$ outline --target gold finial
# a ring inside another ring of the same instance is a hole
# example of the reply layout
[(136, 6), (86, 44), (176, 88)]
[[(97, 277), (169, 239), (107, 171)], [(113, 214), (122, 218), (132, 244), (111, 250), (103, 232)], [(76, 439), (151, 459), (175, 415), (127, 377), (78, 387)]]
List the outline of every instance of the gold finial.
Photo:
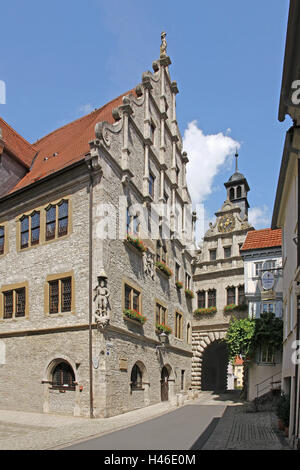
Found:
[(160, 58), (166, 57), (167, 56), (166, 52), (167, 48), (166, 36), (166, 32), (162, 32), (161, 34), (161, 38), (160, 53)]

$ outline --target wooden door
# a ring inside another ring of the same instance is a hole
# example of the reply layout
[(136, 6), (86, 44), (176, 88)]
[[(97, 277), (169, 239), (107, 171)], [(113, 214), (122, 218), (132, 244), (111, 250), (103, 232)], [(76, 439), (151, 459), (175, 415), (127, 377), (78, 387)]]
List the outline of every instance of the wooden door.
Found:
[(169, 378), (169, 374), (167, 368), (165, 367), (163, 367), (161, 375), (161, 401), (168, 401), (169, 390), (169, 386), (168, 382)]

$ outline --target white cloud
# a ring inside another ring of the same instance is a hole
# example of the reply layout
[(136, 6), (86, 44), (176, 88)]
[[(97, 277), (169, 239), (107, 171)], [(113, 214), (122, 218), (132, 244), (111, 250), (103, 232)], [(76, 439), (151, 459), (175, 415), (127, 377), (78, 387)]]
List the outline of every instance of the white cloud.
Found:
[(268, 228), (270, 227), (271, 220), (271, 216), (269, 210), (269, 208), (265, 205), (262, 207), (254, 207), (249, 209), (248, 216), (249, 223), (254, 226), (255, 229), (259, 229)]
[(193, 204), (200, 203), (206, 200), (208, 196), (212, 193), (214, 179), (223, 165), (228, 163), (228, 158), (240, 147), (239, 143), (227, 135), (225, 135), (221, 132), (217, 134), (205, 135), (202, 130), (198, 128), (197, 121), (191, 121), (184, 133), (183, 141), (184, 149), (188, 153), (189, 162), (187, 166), (187, 178), (189, 190), (192, 198)]
[(88, 103), (87, 104), (81, 105), (78, 109), (79, 112), (85, 114), (90, 114), (93, 110), (94, 112), (95, 108), (92, 104)]

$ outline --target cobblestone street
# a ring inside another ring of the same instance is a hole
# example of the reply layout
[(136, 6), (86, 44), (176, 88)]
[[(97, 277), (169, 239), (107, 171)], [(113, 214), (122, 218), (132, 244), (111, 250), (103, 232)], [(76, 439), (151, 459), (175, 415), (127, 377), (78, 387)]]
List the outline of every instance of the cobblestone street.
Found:
[[(0, 410), (0, 450), (38, 450), (72, 448), (77, 448), (122, 449), (144, 449), (145, 435), (149, 437), (147, 441), (147, 449), (156, 449), (158, 444), (157, 437), (160, 437), (162, 428), (169, 426), (173, 433), (165, 433), (168, 438), (161, 442), (161, 449), (170, 450), (177, 449), (197, 451), (202, 450), (289, 450), (286, 440), (277, 430), (277, 420), (275, 414), (270, 412), (246, 413), (244, 404), (240, 402), (237, 396), (229, 394), (221, 395), (215, 395), (209, 392), (203, 392), (198, 399), (186, 401), (184, 406), (177, 407), (166, 402), (106, 419), (91, 419)], [(180, 440), (176, 434), (176, 428), (180, 436), (185, 428), (185, 440)], [(132, 441), (127, 437), (132, 435)], [(133, 447), (131, 442), (135, 443)]]

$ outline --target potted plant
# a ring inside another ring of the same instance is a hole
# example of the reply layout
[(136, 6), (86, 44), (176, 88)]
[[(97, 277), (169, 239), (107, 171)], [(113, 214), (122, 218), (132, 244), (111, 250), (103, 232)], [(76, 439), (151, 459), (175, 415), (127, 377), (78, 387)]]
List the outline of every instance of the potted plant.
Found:
[(177, 289), (179, 290), (183, 288), (183, 283), (177, 280), (175, 283)]
[(285, 435), (288, 436), (289, 423), (290, 405), (290, 399), (289, 395), (282, 393), (276, 407), (276, 413), (279, 421), (278, 422), (278, 426), (280, 430), (284, 430), (285, 431)]
[(172, 333), (172, 329), (167, 325), (166, 325), (163, 323), (156, 323), (156, 330), (160, 332), (162, 332), (168, 335)]
[(208, 308), (198, 308), (193, 312), (194, 314), (194, 316), (200, 316), (206, 314), (212, 314), (217, 312), (217, 308), (215, 307), (210, 307)]
[(189, 289), (185, 289), (185, 293), (186, 297), (190, 298), (194, 298), (194, 292)]
[(142, 324), (144, 324), (145, 323), (147, 319), (145, 316), (141, 315), (141, 313), (133, 309), (125, 309), (123, 312), (125, 317), (136, 321)]
[(126, 239), (128, 243), (129, 243), (139, 250), (139, 251), (143, 253), (143, 252), (147, 251), (147, 248), (144, 244), (139, 238), (133, 237), (130, 235), (128, 233)]
[(155, 263), (156, 267), (165, 274), (169, 277), (171, 277), (173, 273), (172, 274), (172, 270), (163, 262), (159, 261)]
[(233, 311), (243, 311), (247, 310), (248, 307), (247, 304), (235, 305), (237, 304), (229, 304), (224, 307), (224, 313), (231, 313)]

